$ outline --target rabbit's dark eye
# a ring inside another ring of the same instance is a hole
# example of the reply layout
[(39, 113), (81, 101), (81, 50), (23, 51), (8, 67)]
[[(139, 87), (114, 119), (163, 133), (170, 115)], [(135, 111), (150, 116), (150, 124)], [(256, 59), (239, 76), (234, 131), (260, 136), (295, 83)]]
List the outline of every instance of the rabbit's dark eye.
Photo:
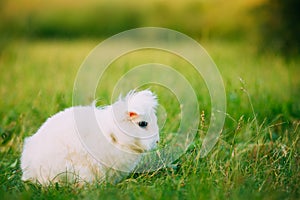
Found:
[(146, 128), (148, 124), (149, 123), (145, 121), (142, 121), (138, 122), (138, 125), (143, 128)]

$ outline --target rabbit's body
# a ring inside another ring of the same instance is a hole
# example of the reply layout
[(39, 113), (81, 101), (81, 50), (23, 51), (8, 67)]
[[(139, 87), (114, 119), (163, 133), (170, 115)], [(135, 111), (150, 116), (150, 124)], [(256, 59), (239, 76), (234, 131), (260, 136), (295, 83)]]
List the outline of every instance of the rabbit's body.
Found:
[[(89, 182), (111, 178), (107, 175), (113, 171), (125, 169), (128, 172), (134, 169), (140, 158), (141, 153), (154, 148), (159, 139), (157, 121), (155, 110), (157, 103), (156, 98), (149, 90), (138, 92), (132, 92), (127, 95), (125, 99), (120, 99), (113, 104), (99, 109), (93, 106), (72, 107), (56, 114), (47, 120), (34, 135), (26, 139), (24, 145), (21, 160), (21, 166), (23, 173), (22, 180), (38, 181), (43, 184), (47, 184), (53, 181), (58, 181), (68, 176), (68, 180), (73, 179)], [(96, 144), (95, 148), (88, 149), (87, 146), (91, 145)], [(93, 150), (98, 151), (93, 154)], [(94, 123), (91, 119), (95, 119)]]

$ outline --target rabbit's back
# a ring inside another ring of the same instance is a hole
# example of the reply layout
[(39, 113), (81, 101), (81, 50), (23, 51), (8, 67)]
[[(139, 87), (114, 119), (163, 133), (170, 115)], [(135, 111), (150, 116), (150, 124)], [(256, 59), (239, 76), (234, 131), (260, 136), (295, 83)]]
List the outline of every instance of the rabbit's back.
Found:
[(41, 183), (45, 183), (56, 179), (58, 174), (65, 172), (69, 172), (79, 176), (87, 181), (91, 181), (95, 175), (95, 173), (100, 173), (98, 163), (92, 159), (88, 153), (83, 147), (78, 137), (76, 130), (76, 126), (74, 118), (74, 110), (78, 109), (82, 112), (88, 112), (89, 107), (73, 107), (58, 113), (46, 121), (37, 132), (37, 133), (25, 140), (21, 161), (21, 167), (23, 171), (22, 180), (36, 180)]

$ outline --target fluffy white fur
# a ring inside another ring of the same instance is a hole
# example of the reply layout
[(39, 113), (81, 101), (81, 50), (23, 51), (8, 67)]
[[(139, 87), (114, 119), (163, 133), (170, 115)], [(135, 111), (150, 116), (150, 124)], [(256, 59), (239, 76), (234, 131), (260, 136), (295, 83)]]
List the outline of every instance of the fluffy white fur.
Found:
[[(153, 149), (156, 145), (159, 139), (159, 132), (155, 110), (157, 106), (157, 100), (155, 95), (149, 90), (139, 91), (141, 92), (130, 91), (125, 98), (121, 98), (112, 105), (101, 108), (97, 108), (93, 105), (72, 107), (56, 114), (48, 119), (33, 136), (26, 138), (21, 158), (22, 180), (36, 181), (42, 184), (47, 184), (64, 179), (68, 181), (73, 180), (91, 182), (106, 179), (113, 179), (114, 175), (109, 172), (115, 172), (119, 170), (129, 171), (133, 170), (136, 166), (143, 152)], [(96, 123), (91, 122), (94, 116)], [(105, 137), (100, 137), (102, 132)]]

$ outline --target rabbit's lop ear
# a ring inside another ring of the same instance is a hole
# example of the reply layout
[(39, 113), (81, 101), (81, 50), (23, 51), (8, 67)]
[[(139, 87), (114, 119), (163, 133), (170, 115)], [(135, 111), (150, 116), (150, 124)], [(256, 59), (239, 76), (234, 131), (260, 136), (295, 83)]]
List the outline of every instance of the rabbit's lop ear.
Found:
[(147, 115), (156, 109), (158, 103), (157, 102), (157, 98), (155, 94), (154, 94), (149, 90), (145, 90), (138, 92), (137, 92), (133, 90), (128, 93), (125, 99), (125, 100), (127, 103), (127, 107), (128, 111), (130, 111), (138, 113), (140, 115)]

